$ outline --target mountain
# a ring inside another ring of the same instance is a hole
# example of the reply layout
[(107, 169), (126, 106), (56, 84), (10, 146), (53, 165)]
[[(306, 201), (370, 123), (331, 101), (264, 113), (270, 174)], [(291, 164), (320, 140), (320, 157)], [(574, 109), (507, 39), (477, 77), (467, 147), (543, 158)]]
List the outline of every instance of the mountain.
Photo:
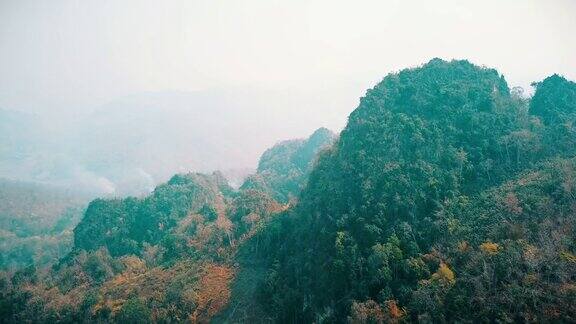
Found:
[(530, 103), (511, 94), (504, 78), (492, 69), (478, 67), (466, 61), (446, 61), (435, 59), (422, 66), (388, 75), (363, 97), (334, 146), (321, 154), (297, 205), (282, 216), (274, 219), (271, 233), (262, 232), (259, 251), (269, 264), (269, 270), (260, 284), (259, 297), (268, 315), (280, 322), (381, 322), (402, 320), (431, 322), (570, 321), (575, 320), (573, 254), (574, 216), (572, 190), (573, 161), (562, 159), (575, 154), (573, 125), (576, 115), (575, 84), (555, 75), (536, 85), (536, 92)]
[(320, 128), (314, 132), (311, 136), (306, 139), (289, 140), (281, 142), (264, 152), (259, 162), (257, 173), (247, 178), (241, 188), (245, 190), (250, 189), (258, 190), (266, 193), (279, 202), (286, 203), (297, 197), (306, 183), (308, 176), (314, 165), (315, 159), (320, 151), (330, 146), (336, 138), (335, 134), (325, 128)]

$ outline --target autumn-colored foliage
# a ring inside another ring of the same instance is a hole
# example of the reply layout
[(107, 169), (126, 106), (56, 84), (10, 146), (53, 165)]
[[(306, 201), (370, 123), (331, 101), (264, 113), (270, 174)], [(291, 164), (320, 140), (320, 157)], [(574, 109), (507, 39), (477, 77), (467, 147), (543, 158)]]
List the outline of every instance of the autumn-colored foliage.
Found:
[(443, 283), (452, 284), (455, 282), (455, 277), (454, 273), (448, 266), (448, 265), (442, 262), (439, 267), (437, 271), (432, 275), (432, 279)]
[(365, 302), (353, 302), (351, 309), (351, 314), (349, 318), (349, 323), (353, 324), (357, 324), (376, 323), (380, 324), (384, 323), (386, 317), (384, 309), (378, 303), (373, 300), (369, 300)]
[(195, 297), (195, 301), (197, 306), (195, 310), (190, 316), (190, 320), (194, 323), (208, 323), (209, 319), (223, 309), (227, 304), (231, 295), (230, 286), (231, 281), (234, 275), (234, 271), (229, 267), (213, 264), (208, 264), (203, 268)]
[(397, 320), (401, 318), (405, 315), (406, 312), (398, 306), (397, 302), (394, 300), (390, 300), (386, 302), (386, 303), (388, 310), (389, 317), (393, 320)]
[(493, 255), (498, 253), (499, 249), (499, 245), (497, 243), (489, 242), (485, 242), (480, 245), (480, 250), (489, 255)]

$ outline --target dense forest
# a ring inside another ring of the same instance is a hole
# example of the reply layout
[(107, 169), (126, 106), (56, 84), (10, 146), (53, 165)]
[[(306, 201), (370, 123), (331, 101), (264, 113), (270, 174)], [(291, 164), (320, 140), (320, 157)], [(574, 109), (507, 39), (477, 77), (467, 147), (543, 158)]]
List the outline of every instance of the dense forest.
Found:
[(176, 175), (144, 198), (98, 199), (91, 202), (73, 232), (74, 242), (71, 252), (50, 268), (31, 265), (15, 272), (3, 272), (0, 281), (0, 322), (116, 322), (120, 323), (177, 322), (380, 323), (391, 322), (576, 322), (576, 125), (576, 84), (556, 74), (533, 84), (535, 92), (529, 99), (517, 88), (510, 89), (503, 76), (493, 69), (476, 66), (464, 60), (445, 61), (434, 59), (422, 66), (390, 74), (366, 93), (350, 116), (344, 130), (337, 136), (321, 128), (307, 139), (282, 142), (262, 154), (256, 174), (249, 176), (238, 191), (229, 186), (221, 173)]

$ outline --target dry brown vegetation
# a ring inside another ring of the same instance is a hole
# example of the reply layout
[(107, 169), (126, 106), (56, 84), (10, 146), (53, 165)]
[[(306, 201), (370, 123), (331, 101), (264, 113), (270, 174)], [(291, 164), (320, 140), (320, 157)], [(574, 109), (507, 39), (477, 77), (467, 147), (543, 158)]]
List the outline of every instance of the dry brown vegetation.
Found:
[(230, 285), (234, 275), (234, 271), (231, 267), (214, 264), (207, 264), (203, 269), (200, 278), (198, 289), (195, 296), (197, 306), (190, 318), (193, 323), (205, 323), (216, 314), (220, 312), (227, 304), (231, 296)]

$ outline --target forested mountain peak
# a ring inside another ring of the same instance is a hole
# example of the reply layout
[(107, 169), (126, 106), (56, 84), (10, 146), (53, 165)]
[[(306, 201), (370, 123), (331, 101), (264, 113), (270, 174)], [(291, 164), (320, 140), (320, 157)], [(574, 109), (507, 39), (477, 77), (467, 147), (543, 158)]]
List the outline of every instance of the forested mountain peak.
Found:
[(422, 66), (403, 70), (399, 72), (390, 74), (374, 87), (367, 92), (366, 96), (362, 98), (359, 109), (352, 113), (351, 119), (358, 115), (373, 113), (371, 109), (383, 109), (410, 114), (415, 114), (430, 118), (447, 118), (446, 114), (463, 110), (491, 111), (496, 105), (495, 99), (499, 97), (505, 99), (509, 97), (509, 88), (503, 77), (494, 69), (475, 66), (467, 60), (458, 60), (446, 61), (439, 59), (434, 59)]
[(154, 245), (164, 239), (179, 222), (191, 213), (205, 214), (206, 218), (213, 221), (217, 215), (211, 216), (219, 209), (223, 209), (224, 199), (232, 194), (233, 190), (229, 187), (221, 174), (217, 173), (210, 175), (195, 173), (174, 175), (167, 183), (158, 186), (149, 196), (142, 198), (108, 199), (96, 199), (90, 203), (82, 220), (74, 230), (75, 248), (91, 251), (104, 247), (114, 256), (129, 254), (135, 254), (140, 255), (144, 244)]
[(311, 134), (307, 141), (311, 143), (324, 143), (330, 140), (334, 140), (335, 135), (332, 131), (324, 127), (321, 127), (314, 131), (312, 135)]
[[(525, 240), (538, 247), (543, 243), (534, 238), (558, 228), (543, 226), (564, 216), (552, 212), (529, 227), (517, 224), (505, 224), (493, 232), (479, 231), (487, 223), (473, 222), (458, 213), (447, 220), (444, 212), (448, 205), (481, 199), (490, 188), (500, 186), (527, 170), (538, 169), (543, 161), (560, 156), (574, 156), (574, 134), (570, 121), (576, 120), (569, 110), (576, 102), (570, 82), (554, 77), (538, 86), (531, 106), (537, 105), (543, 91), (559, 94), (551, 98), (563, 98), (557, 105), (544, 100), (540, 111), (567, 111), (562, 126), (543, 126), (535, 109), (529, 111), (525, 100), (511, 95), (506, 81), (496, 70), (474, 65), (464, 60), (445, 61), (436, 58), (427, 64), (388, 75), (365, 95), (332, 148), (322, 153), (297, 204), (290, 212), (275, 220), (273, 236), (266, 237), (270, 248), (264, 252), (270, 263), (269, 277), (261, 284), (263, 300), (275, 300), (267, 309), (280, 322), (344, 321), (373, 322), (393, 321), (403, 317), (412, 321), (508, 320), (495, 313), (458, 312), (457, 299), (474, 300), (486, 309), (506, 309), (510, 318), (537, 318), (550, 320), (527, 302), (521, 306), (523, 310), (510, 310), (505, 299), (494, 299), (494, 304), (487, 303), (483, 288), (473, 288), (475, 258), (460, 262), (454, 251), (472, 242), (486, 242), (478, 249), (485, 251), (484, 257), (497, 253), (507, 240), (514, 242)], [(482, 217), (502, 204), (512, 213), (522, 213), (521, 198), (508, 192), (504, 202), (486, 200), (473, 217)], [(506, 277), (484, 285), (498, 287), (501, 295), (512, 294), (510, 283), (520, 284), (523, 279)], [(576, 309), (567, 307), (559, 318), (573, 318)], [(458, 228), (463, 231), (448, 242), (442, 240)], [(538, 296), (543, 305), (546, 298), (565, 298), (551, 290), (552, 297)], [(544, 282), (549, 285), (561, 285), (574, 279)], [(558, 190), (562, 185), (556, 181), (548, 190)], [(494, 261), (489, 266), (496, 268), (506, 266)], [(474, 232), (485, 233), (480, 239), (472, 237)], [(524, 301), (527, 296), (515, 296), (517, 302)], [(532, 269), (539, 275), (544, 275), (543, 269)], [(568, 271), (567, 277), (574, 278), (574, 271)], [(513, 228), (523, 228), (518, 236)], [(563, 233), (562, 240), (573, 234)], [(535, 195), (549, 195), (545, 190)]]
[(530, 113), (540, 117), (544, 123), (561, 123), (566, 121), (567, 115), (576, 113), (576, 83), (572, 82), (557, 74), (555, 74), (546, 78), (542, 81), (533, 84), (536, 90), (530, 104)]
[(332, 144), (336, 137), (334, 133), (326, 128), (319, 128), (311, 135), (306, 139), (298, 139), (283, 141), (277, 144), (264, 152), (260, 159), (256, 175), (249, 176), (241, 187), (244, 189), (255, 189), (266, 193), (280, 202), (285, 203), (292, 199), (296, 198), (306, 183), (308, 174), (312, 169), (317, 156), (322, 150), (327, 148)]
[[(495, 70), (475, 66), (467, 61), (444, 61), (436, 59), (422, 66), (388, 75), (362, 98), (358, 107), (350, 116), (348, 126), (343, 130), (335, 147), (324, 156), (312, 174), (309, 187), (304, 194), (316, 208), (344, 208), (337, 213), (350, 212), (378, 215), (379, 206), (393, 207), (396, 218), (415, 218), (420, 208), (426, 209), (461, 190), (474, 190), (498, 181), (523, 162), (518, 160), (519, 151), (510, 152), (506, 146), (507, 137), (520, 130), (525, 122), (520, 104), (511, 98), (506, 82)], [(336, 194), (331, 195), (315, 192), (315, 188), (325, 188), (328, 182), (331, 188), (339, 187)], [(326, 196), (327, 202), (317, 201)]]
[(315, 131), (307, 139), (293, 139), (280, 142), (264, 152), (259, 161), (258, 172), (262, 172), (274, 169), (278, 170), (283, 167), (287, 167), (290, 163), (300, 169), (306, 169), (313, 160), (318, 151), (324, 148), (334, 140), (336, 136), (334, 133), (326, 128), (320, 128)]

